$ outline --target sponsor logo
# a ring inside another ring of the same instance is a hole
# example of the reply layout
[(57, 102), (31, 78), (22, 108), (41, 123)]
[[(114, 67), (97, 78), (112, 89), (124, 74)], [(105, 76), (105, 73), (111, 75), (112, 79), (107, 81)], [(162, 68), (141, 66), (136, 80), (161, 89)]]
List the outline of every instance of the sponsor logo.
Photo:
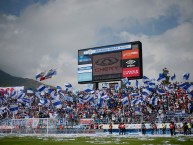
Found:
[(134, 67), (136, 62), (135, 60), (129, 60), (126, 62), (127, 66), (128, 67)]
[(133, 68), (123, 68), (123, 77), (131, 77), (140, 76), (140, 71), (139, 67), (135, 67)]
[(123, 68), (128, 68), (135, 67), (139, 67), (139, 63), (140, 65), (139, 60), (140, 59), (125, 59), (127, 60), (123, 60)]
[(113, 71), (111, 72), (116, 71), (120, 69), (120, 66), (115, 66), (111, 67), (97, 68), (96, 67), (95, 72), (99, 73), (100, 71), (100, 73), (103, 72)]
[(95, 62), (96, 65), (103, 66), (107, 66), (117, 63), (119, 60), (117, 58), (111, 57), (106, 57), (108, 58), (103, 58), (96, 61)]
[(127, 50), (123, 51), (122, 56), (123, 59), (138, 58), (139, 58), (139, 50), (138, 49), (134, 49), (132, 50)]

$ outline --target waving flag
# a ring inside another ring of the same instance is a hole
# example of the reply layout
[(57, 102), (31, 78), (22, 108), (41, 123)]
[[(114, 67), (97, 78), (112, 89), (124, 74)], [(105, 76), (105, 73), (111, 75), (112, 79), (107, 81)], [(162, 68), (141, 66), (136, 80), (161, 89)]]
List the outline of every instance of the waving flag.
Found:
[(13, 99), (17, 98), (17, 94), (15, 90), (14, 90), (11, 95), (10, 97)]
[(186, 81), (185, 83), (181, 83), (177, 85), (179, 88), (183, 88), (184, 87), (188, 84)]
[(157, 81), (161, 81), (166, 80), (165, 76), (162, 72), (161, 74), (160, 72), (159, 77), (157, 80)]
[(159, 100), (155, 97), (152, 97), (150, 101), (150, 105), (151, 104), (154, 106), (156, 106), (158, 101)]
[(192, 85), (188, 83), (182, 88), (186, 91), (189, 92), (189, 93), (193, 91), (193, 85)]
[(37, 89), (37, 91), (42, 92), (46, 89), (46, 86), (44, 85), (40, 85)]
[(157, 91), (157, 93), (161, 95), (165, 95), (167, 93), (163, 90), (158, 88)]
[(128, 102), (128, 98), (129, 97), (125, 96), (121, 99), (123, 106), (124, 106), (128, 105), (129, 101)]
[(131, 102), (133, 106), (134, 105), (138, 105), (140, 101), (141, 100), (136, 99)]
[(62, 104), (60, 100), (55, 99), (53, 100), (52, 101), (53, 106), (57, 108), (58, 109), (62, 108)]
[(60, 86), (55, 87), (57, 88), (57, 93), (61, 92), (62, 91), (62, 87)]
[(151, 81), (149, 83), (149, 88), (156, 88), (156, 86), (155, 82)]
[(143, 76), (143, 80), (144, 84), (148, 85), (147, 84), (151, 81), (150, 80), (147, 76)]
[(140, 97), (140, 94), (138, 93), (132, 93), (131, 96), (136, 97)]
[(46, 79), (51, 78), (58, 73), (56, 71), (55, 69), (50, 69), (41, 80), (45, 80)]
[(42, 99), (40, 99), (40, 103), (38, 105), (46, 106), (50, 105), (50, 101), (44, 98)]
[(137, 79), (136, 81), (136, 87), (138, 90), (139, 87), (139, 83)]
[(10, 105), (10, 109), (9, 107), (10, 111), (14, 114), (17, 114), (18, 110), (18, 105)]
[(47, 80), (45, 79), (51, 78), (55, 75), (57, 74), (56, 69), (50, 69), (50, 70), (46, 72), (42, 72), (36, 75), (36, 79), (40, 79), (40, 81)]
[(124, 78), (122, 79), (121, 79), (124, 84), (127, 84), (128, 80), (129, 82), (128, 78)]
[(175, 72), (173, 76), (171, 76), (171, 80), (173, 81), (176, 80), (176, 77)]
[(29, 88), (27, 91), (27, 94), (33, 94), (34, 93), (32, 89), (33, 88)]
[(72, 85), (70, 83), (66, 83), (65, 86), (67, 88), (72, 88)]
[(190, 75), (189, 73), (184, 73), (183, 76), (183, 80), (188, 80)]
[(36, 75), (36, 80), (44, 76), (45, 74), (45, 72), (40, 72), (40, 73)]

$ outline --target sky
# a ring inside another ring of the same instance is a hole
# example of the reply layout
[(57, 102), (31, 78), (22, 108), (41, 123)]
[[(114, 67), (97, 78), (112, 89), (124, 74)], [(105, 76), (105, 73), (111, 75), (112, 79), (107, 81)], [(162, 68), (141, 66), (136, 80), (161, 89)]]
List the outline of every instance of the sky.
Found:
[(135, 41), (141, 41), (143, 52), (143, 67), (144, 75), (150, 78), (157, 78), (164, 67), (168, 68), (170, 75), (176, 74), (178, 81), (183, 81), (182, 78), (183, 73), (190, 73), (190, 80), (193, 81), (193, 8), (193, 0), (171, 0), (167, 1), (161, 0), (0, 0), (0, 69), (12, 75), (19, 77), (35, 79), (35, 75), (40, 72), (53, 68), (57, 68), (57, 75), (50, 79), (44, 81), (43, 83), (55, 86), (59, 85), (63, 87), (65, 83), (70, 82), (73, 87), (81, 88), (84, 85), (78, 85), (77, 80), (77, 64), (78, 50), (88, 48)]

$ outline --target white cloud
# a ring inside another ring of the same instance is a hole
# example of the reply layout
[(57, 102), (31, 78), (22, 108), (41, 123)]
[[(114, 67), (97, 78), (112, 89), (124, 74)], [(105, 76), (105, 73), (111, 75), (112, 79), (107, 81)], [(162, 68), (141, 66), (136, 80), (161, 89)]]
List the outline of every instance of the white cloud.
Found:
[[(0, 15), (0, 68), (13, 75), (34, 78), (35, 74), (43, 70), (47, 70), (51, 68), (58, 68), (58, 75), (51, 79), (44, 82), (53, 85), (62, 85), (67, 82), (72, 82), (73, 86), (77, 86), (77, 50), (97, 46), (97, 44), (110, 45), (105, 43), (107, 38), (110, 40), (111, 35), (103, 35), (103, 28), (109, 28), (112, 32), (112, 34), (124, 42), (139, 40), (143, 43), (144, 61), (144, 73), (150, 76), (155, 75), (165, 66), (180, 74), (184, 71), (192, 72), (192, 69), (187, 61), (192, 62), (191, 53), (192, 55), (192, 43), (193, 38), (192, 27), (192, 16), (193, 12), (191, 7), (192, 0), (183, 2), (179, 0), (177, 2), (176, 0), (167, 2), (150, 0), (146, 1), (134, 0), (136, 1), (122, 0), (96, 0), (98, 1), (86, 0), (82, 1), (76, 0), (59, 0), (55, 1), (51, 1), (44, 5), (35, 4), (27, 8), (21, 13), (20, 17), (5, 15)], [(169, 10), (174, 7), (177, 8), (179, 15), (179, 21), (180, 25), (176, 28), (169, 30), (160, 36), (133, 35), (126, 31), (122, 31), (123, 29), (128, 28), (136, 21), (137, 21), (145, 25), (147, 20), (152, 18), (157, 19), (161, 16), (166, 15), (170, 12)], [(110, 44), (114, 44), (113, 40)], [(167, 64), (169, 60), (171, 63)]]

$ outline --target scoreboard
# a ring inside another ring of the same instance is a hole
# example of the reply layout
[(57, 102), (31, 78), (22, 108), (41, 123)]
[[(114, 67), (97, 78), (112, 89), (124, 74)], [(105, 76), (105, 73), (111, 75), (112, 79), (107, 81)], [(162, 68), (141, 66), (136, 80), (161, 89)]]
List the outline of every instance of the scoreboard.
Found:
[(114, 81), (119, 80), (126, 77), (131, 80), (132, 79), (141, 79), (143, 76), (142, 52), (142, 45), (140, 41), (134, 41), (136, 42), (131, 42), (118, 44), (103, 46), (84, 49), (78, 50), (78, 83), (82, 84), (98, 82), (110, 81)]

